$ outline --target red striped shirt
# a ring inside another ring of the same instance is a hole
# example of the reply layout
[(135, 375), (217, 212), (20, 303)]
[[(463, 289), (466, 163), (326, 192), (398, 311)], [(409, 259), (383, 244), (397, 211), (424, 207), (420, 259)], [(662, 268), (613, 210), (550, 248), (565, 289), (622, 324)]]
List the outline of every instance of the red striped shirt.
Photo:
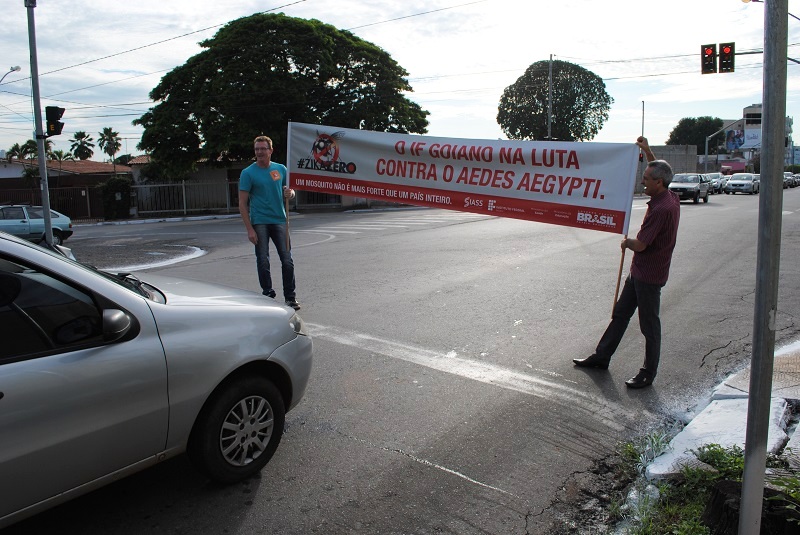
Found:
[(647, 245), (643, 251), (634, 253), (631, 268), (631, 276), (644, 283), (663, 285), (667, 282), (672, 255), (676, 242), (678, 228), (680, 217), (680, 201), (678, 196), (669, 189), (651, 198), (648, 204), (648, 208), (636, 239)]

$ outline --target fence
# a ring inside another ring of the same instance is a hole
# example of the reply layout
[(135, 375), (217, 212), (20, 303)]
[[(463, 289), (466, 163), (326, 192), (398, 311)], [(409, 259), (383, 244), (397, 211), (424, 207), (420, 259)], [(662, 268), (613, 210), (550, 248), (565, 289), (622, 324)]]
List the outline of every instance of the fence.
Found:
[[(196, 214), (217, 214), (238, 213), (238, 181), (224, 182), (191, 182), (183, 181), (174, 183), (137, 185), (131, 186), (130, 212), (131, 218), (144, 217), (172, 217)], [(94, 186), (48, 188), (51, 208), (68, 216), (74, 220), (105, 220), (101, 188)], [(294, 204), (294, 208), (304, 208), (337, 207), (341, 206), (341, 198), (337, 195), (323, 194), (311, 192), (299, 192)], [(0, 202), (8, 204), (22, 204), (41, 205), (41, 189), (8, 189), (0, 190)]]

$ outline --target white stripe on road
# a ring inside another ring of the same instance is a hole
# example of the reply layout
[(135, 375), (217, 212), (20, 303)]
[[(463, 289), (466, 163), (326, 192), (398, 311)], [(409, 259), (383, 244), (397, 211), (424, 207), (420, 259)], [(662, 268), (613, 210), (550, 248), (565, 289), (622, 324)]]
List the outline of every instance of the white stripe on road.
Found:
[(595, 418), (604, 422), (607, 426), (617, 430), (623, 430), (626, 426), (624, 421), (641, 421), (642, 416), (651, 417), (647, 411), (635, 412), (605, 398), (555, 382), (483, 362), (458, 357), (454, 351), (445, 354), (424, 348), (335, 327), (312, 324), (308, 324), (312, 337), (323, 339), (416, 364), (454, 375), (533, 396), (550, 399), (556, 398), (573, 409), (580, 409), (589, 413)]

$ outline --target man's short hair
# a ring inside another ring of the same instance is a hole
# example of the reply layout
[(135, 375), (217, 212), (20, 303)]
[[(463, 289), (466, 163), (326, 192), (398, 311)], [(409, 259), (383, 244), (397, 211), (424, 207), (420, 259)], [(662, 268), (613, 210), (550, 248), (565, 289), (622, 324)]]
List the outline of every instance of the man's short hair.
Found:
[(653, 168), (651, 175), (654, 179), (661, 179), (664, 187), (668, 187), (672, 180), (673, 176), (673, 171), (669, 163), (664, 160), (654, 160), (648, 163), (648, 167)]
[(256, 137), (254, 141), (254, 145), (260, 142), (264, 142), (269, 144), (269, 148), (272, 148), (273, 146), (272, 140), (269, 137), (262, 135)]

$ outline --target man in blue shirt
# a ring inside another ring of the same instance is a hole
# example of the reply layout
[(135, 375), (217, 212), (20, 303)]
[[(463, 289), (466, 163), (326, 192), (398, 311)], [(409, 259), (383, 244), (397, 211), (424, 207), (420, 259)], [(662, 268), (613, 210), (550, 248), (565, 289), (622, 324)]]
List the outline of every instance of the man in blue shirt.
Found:
[(269, 240), (272, 240), (281, 261), (284, 298), (287, 305), (298, 311), (301, 307), (296, 299), (295, 288), (294, 266), (288, 241), (288, 227), (284, 201), (295, 197), (295, 192), (288, 187), (287, 170), (285, 166), (271, 161), (273, 147), (271, 138), (265, 136), (259, 136), (254, 139), (255, 162), (241, 172), (239, 184), (239, 208), (250, 242), (254, 244), (259, 282), (263, 294), (272, 298), (277, 297), (272, 285), (269, 257)]

